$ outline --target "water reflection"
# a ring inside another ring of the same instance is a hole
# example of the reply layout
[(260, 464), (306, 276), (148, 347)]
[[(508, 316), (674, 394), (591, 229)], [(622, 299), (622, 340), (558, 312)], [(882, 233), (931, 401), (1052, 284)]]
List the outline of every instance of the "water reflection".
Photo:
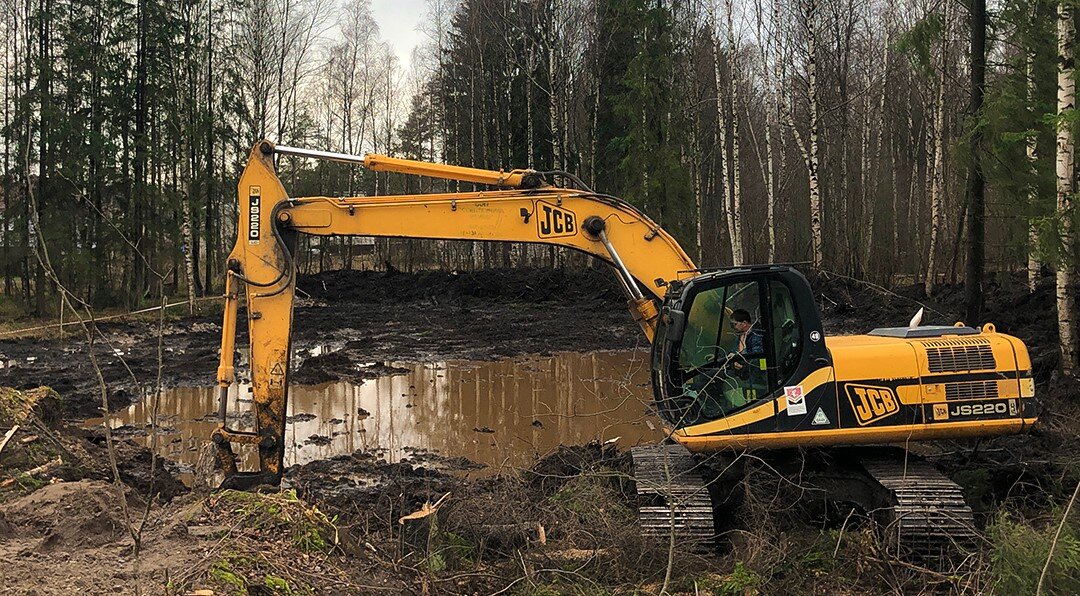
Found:
[[(461, 456), (497, 469), (507, 466), (525, 466), (560, 444), (573, 445), (618, 437), (624, 446), (656, 439), (658, 423), (644, 412), (651, 398), (646, 354), (634, 351), (563, 353), (548, 357), (529, 357), (493, 362), (449, 362), (429, 364), (394, 364), (410, 371), (405, 374), (377, 378), (358, 384), (338, 382), (309, 387), (293, 386), (290, 393), (286, 464), (305, 463), (360, 449), (379, 452), (391, 462), (406, 456), (409, 447), (433, 451), (449, 456)], [(216, 388), (177, 388), (164, 391), (160, 404), (159, 452), (189, 470), (216, 423)], [(250, 384), (239, 384), (230, 389), (230, 413), (244, 413), (229, 423), (238, 429), (251, 428)], [(115, 414), (110, 421), (114, 427), (145, 428), (151, 409), (147, 400)], [(250, 469), (256, 463), (250, 459), (245, 463)], [(134, 437), (146, 443), (146, 436)]]

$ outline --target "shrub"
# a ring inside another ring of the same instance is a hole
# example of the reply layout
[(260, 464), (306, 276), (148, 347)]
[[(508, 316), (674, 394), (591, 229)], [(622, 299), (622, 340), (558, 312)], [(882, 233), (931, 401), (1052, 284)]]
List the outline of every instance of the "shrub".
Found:
[[(1002, 594), (1034, 594), (1048, 556), (1058, 524), (1053, 523), (1041, 528), (1015, 519), (1007, 514), (1001, 514), (988, 529), (992, 546), (992, 568), (996, 590)], [(1057, 541), (1043, 587), (1043, 594), (1080, 594), (1080, 525), (1075, 510), (1065, 524)], [(1060, 511), (1054, 518), (1060, 520)]]

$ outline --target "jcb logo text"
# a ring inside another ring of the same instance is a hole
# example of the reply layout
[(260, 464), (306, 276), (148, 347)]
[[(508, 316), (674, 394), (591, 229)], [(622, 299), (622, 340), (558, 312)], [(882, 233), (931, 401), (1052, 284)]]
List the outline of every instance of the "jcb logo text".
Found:
[(996, 403), (983, 403), (959, 405), (953, 405), (949, 416), (958, 417), (963, 417), (989, 415), (1005, 415), (1008, 410), (1006, 403), (1002, 402)]
[(257, 186), (249, 186), (249, 195), (248, 216), (249, 220), (248, 231), (248, 243), (253, 245), (258, 244), (260, 240), (261, 194), (261, 187)]
[(572, 236), (577, 233), (577, 222), (575, 214), (568, 210), (540, 201), (536, 202), (538, 233), (540, 238)]
[(859, 425), (865, 425), (893, 414), (899, 411), (899, 403), (891, 388), (883, 387), (856, 385), (848, 384), (845, 389)]

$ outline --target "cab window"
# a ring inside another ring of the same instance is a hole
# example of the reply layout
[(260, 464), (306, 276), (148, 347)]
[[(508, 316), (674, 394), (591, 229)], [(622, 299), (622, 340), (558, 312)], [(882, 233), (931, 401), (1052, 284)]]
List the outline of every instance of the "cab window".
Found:
[(768, 372), (772, 358), (768, 355), (766, 332), (768, 325), (762, 306), (765, 298), (760, 281), (751, 281), (728, 284), (702, 291), (694, 296), (688, 312), (686, 325), (671, 381), (678, 383), (689, 424), (718, 418), (743, 408), (769, 392)]
[(772, 376), (771, 389), (775, 390), (785, 385), (795, 372), (800, 362), (802, 353), (801, 336), (801, 328), (790, 289), (784, 282), (774, 280), (769, 282), (769, 297), (772, 326), (772, 342), (775, 352), (775, 370)]

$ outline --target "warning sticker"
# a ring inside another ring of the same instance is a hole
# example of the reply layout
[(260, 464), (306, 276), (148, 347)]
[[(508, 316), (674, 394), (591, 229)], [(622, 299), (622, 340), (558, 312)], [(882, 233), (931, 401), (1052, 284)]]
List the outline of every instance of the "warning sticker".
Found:
[(270, 381), (269, 383), (270, 387), (284, 387), (285, 372), (280, 362), (275, 363), (275, 364), (270, 372)]
[(812, 421), (812, 425), (829, 425), (830, 421), (827, 416), (823, 411), (823, 409), (819, 407), (816, 412), (814, 417)]
[(807, 411), (802, 385), (786, 387), (784, 389), (787, 405), (786, 409), (789, 416), (798, 415), (805, 415)]

